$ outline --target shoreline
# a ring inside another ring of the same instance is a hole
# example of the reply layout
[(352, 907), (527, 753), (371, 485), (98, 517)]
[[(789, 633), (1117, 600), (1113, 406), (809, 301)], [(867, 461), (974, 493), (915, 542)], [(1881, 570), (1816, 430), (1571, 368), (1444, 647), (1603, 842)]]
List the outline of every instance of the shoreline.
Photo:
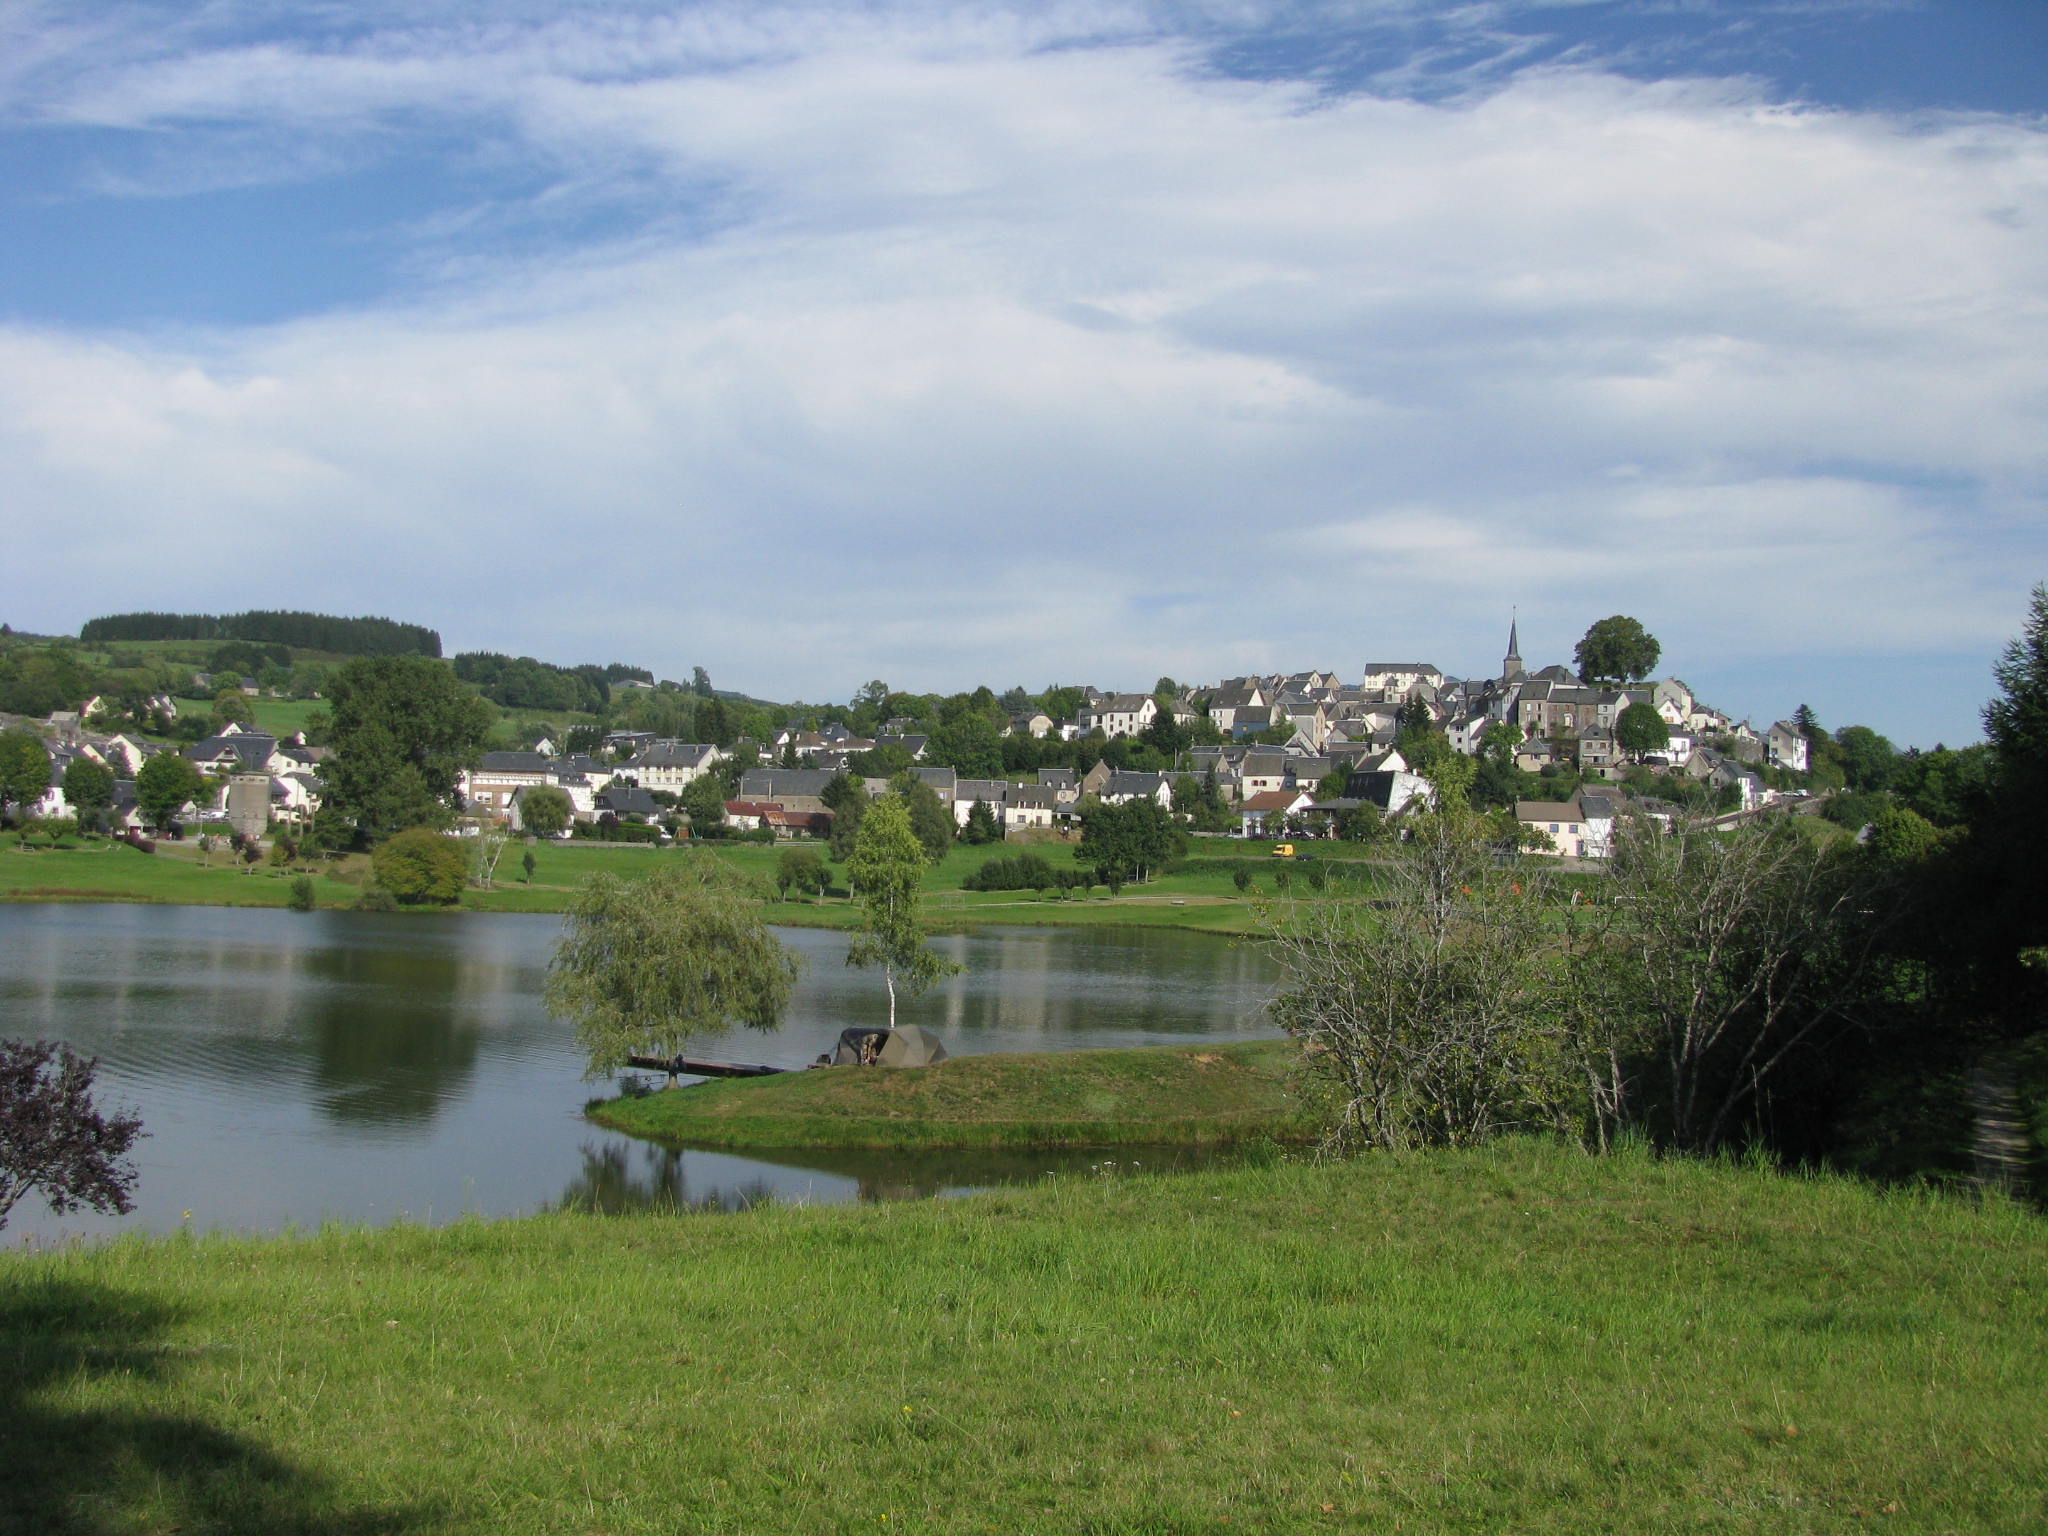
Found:
[[(169, 842), (149, 855), (112, 840), (55, 848), (0, 848), (0, 904), (110, 903), (251, 908), (287, 908), (292, 884), (300, 875), (313, 878), (317, 911), (353, 911), (370, 881), (366, 855), (310, 866), (232, 866), (221, 853), (204, 862), (190, 847)], [(1024, 892), (969, 892), (945, 882), (978, 860), (956, 852), (930, 875), (921, 903), (927, 931), (937, 936), (991, 926), (1150, 927), (1242, 938), (1253, 931), (1251, 896), (1203, 888), (1220, 883), (1213, 873), (1190, 877), (1168, 876), (1113, 897), (1103, 893), (1076, 900), (1039, 900)], [(559, 844), (541, 849), (540, 877), (530, 884), (514, 870), (487, 889), (469, 889), (452, 905), (398, 907), (403, 914), (520, 913), (556, 916), (566, 910), (582, 877), (601, 870), (632, 877), (648, 860), (678, 855), (637, 846)], [(769, 923), (812, 930), (856, 927), (860, 909), (846, 898), (781, 900), (771, 896), (763, 903)], [(715, 853), (762, 878), (771, 878), (776, 846), (751, 845)], [(1253, 855), (1239, 855), (1246, 863), (1262, 867)]]

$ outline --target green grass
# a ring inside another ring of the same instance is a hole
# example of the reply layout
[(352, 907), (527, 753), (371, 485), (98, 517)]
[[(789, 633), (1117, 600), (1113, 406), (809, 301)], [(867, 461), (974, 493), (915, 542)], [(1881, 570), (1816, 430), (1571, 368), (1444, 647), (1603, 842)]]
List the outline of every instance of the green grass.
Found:
[[(293, 870), (278, 876), (265, 865), (246, 875), (219, 851), (206, 869), (193, 841), (160, 841), (154, 857), (99, 839), (69, 838), (64, 846), (21, 852), (11, 836), (0, 842), (0, 900), (144, 901), (202, 905), (283, 905)], [(935, 931), (993, 923), (1005, 925), (1163, 926), (1237, 934), (1252, 931), (1252, 908), (1220, 874), (1174, 876), (1143, 886), (1129, 886), (1114, 900), (1100, 887), (1087, 899), (1041, 901), (1031, 892), (962, 892), (957, 881), (988, 857), (988, 850), (956, 850), (927, 876), (923, 915)], [(503, 855), (492, 891), (466, 891), (461, 905), (466, 910), (549, 913), (563, 911), (582, 878), (601, 869), (630, 878), (662, 859), (713, 856), (770, 881), (778, 849), (764, 844), (718, 843), (664, 850), (649, 845), (609, 846), (570, 841), (535, 844), (536, 871), (530, 884), (522, 874), (523, 843), (512, 843)], [(859, 922), (859, 911), (844, 894), (823, 901), (769, 901), (768, 920), (793, 926), (848, 928)], [(322, 907), (352, 906), (368, 878), (366, 858), (355, 856), (342, 862), (313, 863)]]
[[(289, 875), (279, 878), (265, 864), (248, 873), (233, 865), (225, 849), (212, 854), (209, 868), (194, 847), (160, 844), (160, 853), (149, 855), (105, 839), (67, 839), (68, 846), (22, 851), (10, 835), (0, 846), (0, 901), (134, 901), (192, 905), (283, 906), (289, 895)], [(316, 881), (321, 906), (354, 905), (358, 889), (321, 876)]]
[(1297, 1052), (1288, 1040), (1227, 1045), (978, 1055), (911, 1070), (848, 1067), (789, 1073), (767, 1078), (715, 1080), (637, 1098), (618, 1098), (591, 1108), (591, 1119), (635, 1134), (682, 1144), (736, 1147), (981, 1148), (1210, 1144), (1266, 1138), (1305, 1140), (1315, 1133), (1289, 1076)]
[(263, 695), (247, 699), (255, 726), (282, 739), (307, 729), (312, 715), (329, 713), (330, 707), (326, 700), (275, 698)]
[(2034, 1533), (2048, 1527), (2048, 1228), (2020, 1210), (1631, 1154), (1600, 1161), (1526, 1141), (1480, 1152), (1136, 1177), (1080, 1177), (962, 1200), (681, 1217), (561, 1215), (442, 1229), (333, 1229), (306, 1238), (136, 1241), (42, 1255), (0, 1254), (0, 1532), (815, 1533), (1375, 1531), (1521, 1533)]

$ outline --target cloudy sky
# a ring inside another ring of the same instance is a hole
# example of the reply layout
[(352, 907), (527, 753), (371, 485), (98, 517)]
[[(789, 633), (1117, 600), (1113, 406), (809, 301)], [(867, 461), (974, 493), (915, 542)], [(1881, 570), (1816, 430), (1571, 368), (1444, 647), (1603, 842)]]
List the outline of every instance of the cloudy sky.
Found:
[(92, 5), (0, 0), (0, 496), (7, 532), (0, 618), (47, 633), (128, 608), (302, 607), (434, 624), (450, 646), (644, 665), (769, 697), (842, 701), (871, 676), (915, 691), (1085, 680), (1104, 687), (1417, 658), (1469, 676), (1496, 669), (1512, 609), (1531, 665), (1561, 659), (1592, 619), (1632, 613), (1662, 639), (1666, 667), (1726, 709), (1768, 720), (1807, 700), (1830, 726), (1864, 721), (1908, 744), (1974, 739), (1993, 659), (2048, 567), (2048, 12), (2037, 0), (1576, 0), (949, 4), (939, 0), (493, 0), (186, 0)]

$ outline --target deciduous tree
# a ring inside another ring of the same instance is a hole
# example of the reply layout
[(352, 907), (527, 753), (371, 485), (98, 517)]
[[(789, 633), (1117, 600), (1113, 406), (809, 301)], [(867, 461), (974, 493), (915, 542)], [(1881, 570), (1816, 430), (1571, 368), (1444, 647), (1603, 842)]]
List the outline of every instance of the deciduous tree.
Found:
[(567, 793), (556, 786), (542, 785), (528, 788), (520, 797), (519, 805), (522, 825), (525, 831), (539, 837), (554, 837), (567, 829), (573, 814), (573, 806)]
[(1630, 704), (1622, 711), (1616, 723), (1615, 736), (1617, 744), (1639, 762), (1646, 753), (1661, 750), (1669, 745), (1669, 726), (1653, 705), (1639, 701)]
[(237, 689), (221, 689), (213, 701), (212, 713), (214, 726), (217, 731), (224, 731), (228, 726), (236, 724), (248, 724), (253, 718), (248, 699)]
[(718, 835), (725, 825), (725, 785), (715, 774), (706, 773), (692, 779), (682, 792), (679, 805), (689, 817), (692, 834), (701, 837)]
[(425, 657), (389, 656), (357, 659), (339, 670), (329, 683), (331, 756), (321, 765), (326, 788), (319, 817), (329, 846), (377, 841), (407, 827), (448, 825), (456, 807), (459, 774), (479, 760), (493, 722), (491, 708), (461, 685), (443, 664)]
[(0, 1227), (23, 1195), (35, 1190), (54, 1213), (61, 1214), (77, 1207), (126, 1214), (137, 1171), (123, 1160), (143, 1132), (140, 1119), (131, 1114), (104, 1115), (91, 1097), (97, 1059), (79, 1057), (66, 1045), (44, 1041), (0, 1040)]
[(43, 795), (50, 783), (51, 761), (46, 747), (34, 733), (21, 728), (0, 731), (0, 807), (19, 817)]
[(115, 789), (115, 780), (112, 771), (102, 764), (85, 757), (78, 757), (66, 768), (62, 784), (65, 799), (83, 827), (97, 828), (108, 808), (112, 805)]
[(189, 761), (176, 752), (164, 751), (150, 757), (141, 767), (135, 781), (138, 807), (146, 824), (154, 828), (170, 827), (186, 803), (196, 801), (208, 791), (205, 779)]
[(1409, 818), (1413, 833), (1381, 874), (1378, 898), (1371, 904), (1329, 901), (1278, 904), (1263, 915), (1285, 978), (1271, 1011), (1277, 1023), (1305, 1046), (1304, 1065), (1326, 1084), (1334, 1101), (1330, 1138), (1335, 1145), (1395, 1148), (1477, 1142), (1509, 1128), (1557, 1126), (1572, 1086), (1559, 1052), (1551, 995), (1554, 945), (1545, 920), (1540, 878), (1500, 867), (1494, 830), (1455, 793), (1440, 786), (1441, 809)]
[(889, 1027), (895, 1028), (898, 982), (908, 996), (917, 996), (958, 967), (926, 948), (917, 910), (917, 896), (927, 860), (925, 847), (912, 824), (910, 807), (902, 796), (890, 794), (873, 803), (863, 816), (846, 869), (862, 909), (861, 928), (848, 952), (847, 965), (883, 968), (889, 1003)]
[(800, 895), (821, 896), (829, 881), (825, 863), (814, 850), (806, 848), (785, 848), (778, 851), (776, 878), (778, 887), (785, 895), (792, 888)]
[(735, 1025), (767, 1032), (779, 1027), (794, 990), (800, 962), (765, 927), (757, 888), (713, 855), (669, 858), (643, 879), (627, 881), (603, 872), (587, 878), (571, 901), (543, 993), (549, 1012), (573, 1022), (588, 1062), (587, 1077), (616, 1072), (633, 1053), (673, 1057), (691, 1040), (725, 1034)]
[(1636, 618), (1615, 615), (1593, 623), (1575, 648), (1575, 659), (1579, 674), (1589, 682), (1621, 683), (1645, 678), (1655, 669), (1661, 654), (1661, 646)]
[(1883, 871), (1864, 858), (1806, 835), (1788, 818), (1775, 818), (1726, 833), (1681, 826), (1669, 834), (1648, 822), (1626, 817), (1618, 827), (1608, 884), (1612, 900), (1572, 908), (1573, 995), (1582, 1006), (1576, 1054), (1592, 1080), (1596, 1111), (1607, 1124), (1639, 1124), (1668, 1146), (1708, 1152), (1740, 1138), (1780, 1071), (1803, 1050), (1823, 1045), (1848, 1028), (1874, 980), (1884, 916), (1891, 910)]
[(908, 770), (891, 779), (890, 794), (904, 803), (912, 827), (929, 862), (938, 863), (951, 847), (957, 828), (953, 814), (939, 798), (936, 791)]
[(403, 904), (451, 904), (459, 900), (469, 873), (469, 856), (458, 840), (426, 827), (415, 827), (398, 833), (376, 846), (372, 853), (372, 870), (377, 882)]
[(1082, 834), (1076, 849), (1076, 860), (1093, 868), (1101, 882), (1116, 885), (1133, 880), (1142, 882), (1185, 851), (1186, 837), (1169, 812), (1147, 797), (1113, 805), (1096, 802), (1081, 811)]

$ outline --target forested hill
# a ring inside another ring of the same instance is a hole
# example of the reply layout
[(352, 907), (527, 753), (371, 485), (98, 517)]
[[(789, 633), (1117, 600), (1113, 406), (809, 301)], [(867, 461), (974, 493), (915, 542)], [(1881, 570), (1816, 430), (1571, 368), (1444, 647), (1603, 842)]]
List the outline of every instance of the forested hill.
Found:
[(224, 616), (154, 612), (132, 613), (93, 618), (80, 628), (79, 639), (84, 643), (167, 640), (239, 640), (277, 644), (346, 655), (420, 655), (438, 658), (442, 653), (440, 633), (427, 627), (368, 616), (349, 618), (297, 611), (252, 611)]

